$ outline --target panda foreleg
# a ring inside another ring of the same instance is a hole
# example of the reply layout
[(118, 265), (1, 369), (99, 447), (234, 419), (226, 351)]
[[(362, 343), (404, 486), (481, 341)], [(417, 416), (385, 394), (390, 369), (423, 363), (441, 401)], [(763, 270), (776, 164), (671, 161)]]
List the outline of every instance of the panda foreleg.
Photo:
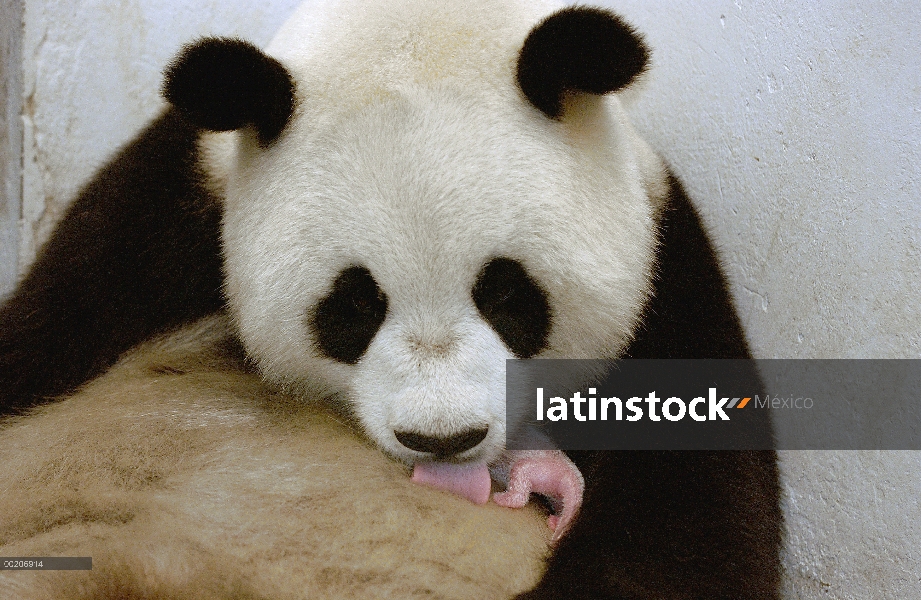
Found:
[(0, 309), (0, 415), (9, 414), (69, 392), (110, 367), (122, 353), (147, 338), (215, 311), (223, 305), (220, 242), (221, 205), (205, 189), (196, 161), (198, 133), (178, 117), (174, 110), (161, 116), (110, 161), (80, 193), (26, 275)]
[[(597, 452), (569, 453), (586, 478), (586, 492), (578, 517), (549, 560), (547, 570), (538, 587), (518, 598), (652, 599), (709, 598), (776, 600), (779, 596), (782, 517), (776, 453), (772, 450), (755, 451)], [(646, 309), (645, 319), (626, 353), (629, 357), (647, 359), (710, 358), (752, 358), (715, 252), (700, 219), (676, 178), (669, 176), (670, 194), (661, 219), (655, 292)], [(771, 424), (765, 415), (758, 432), (770, 446)]]

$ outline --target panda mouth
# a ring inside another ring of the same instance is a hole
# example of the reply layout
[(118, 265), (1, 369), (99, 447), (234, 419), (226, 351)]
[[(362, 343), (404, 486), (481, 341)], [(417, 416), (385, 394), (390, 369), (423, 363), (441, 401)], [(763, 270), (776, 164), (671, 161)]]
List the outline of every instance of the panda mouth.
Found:
[(485, 463), (471, 463), (419, 462), (414, 465), (412, 482), (437, 488), (462, 497), (478, 505), (486, 504), (490, 500), (491, 480), (489, 469)]
[(551, 544), (556, 544), (568, 530), (580, 508), (585, 486), (583, 476), (574, 463), (560, 450), (528, 450), (524, 451), (508, 451), (491, 468), (483, 462), (466, 463), (418, 462), (414, 466), (411, 482), (430, 486), (462, 497), (478, 505), (486, 504), (490, 500), (492, 483), (491, 472), (499, 480), (506, 480), (507, 490), (491, 496), (495, 503), (506, 508), (522, 508), (527, 504), (532, 493), (544, 497), (552, 511), (546, 522), (553, 533)]

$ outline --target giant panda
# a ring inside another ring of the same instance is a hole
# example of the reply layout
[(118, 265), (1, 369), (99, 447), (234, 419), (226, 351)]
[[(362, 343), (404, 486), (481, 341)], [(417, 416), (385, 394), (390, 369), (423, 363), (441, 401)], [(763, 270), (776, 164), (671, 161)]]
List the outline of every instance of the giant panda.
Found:
[[(592, 452), (519, 456), (505, 451), (504, 363), (511, 358), (744, 358), (750, 355), (715, 252), (680, 184), (630, 125), (620, 95), (643, 74), (650, 54), (639, 34), (610, 11), (535, 1), (330, 0), (303, 4), (264, 51), (238, 39), (206, 38), (185, 47), (166, 71), (163, 94), (170, 106), (88, 183), (0, 313), (0, 400), (4, 414), (19, 414), (3, 431), (9, 436), (56, 407), (30, 408), (79, 389), (139, 343), (226, 310), (225, 326), (266, 385), (288, 398), (329, 399), (382, 452), (424, 479), (445, 468), (441, 487), (489, 484), (488, 467), (508, 463), (515, 506), (532, 490), (548, 494), (562, 511), (548, 522), (557, 528), (543, 574), (527, 598), (777, 598), (781, 514), (774, 452)], [(520, 464), (539, 473), (523, 483), (514, 476)]]

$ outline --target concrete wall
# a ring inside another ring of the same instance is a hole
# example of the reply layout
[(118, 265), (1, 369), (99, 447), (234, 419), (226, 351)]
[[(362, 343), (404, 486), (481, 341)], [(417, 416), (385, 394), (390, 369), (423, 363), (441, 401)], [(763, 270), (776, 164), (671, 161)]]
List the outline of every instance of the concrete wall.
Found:
[[(921, 6), (917, 2), (843, 1), (748, 2), (716, 0), (707, 3), (615, 0), (608, 3), (644, 31), (654, 51), (654, 67), (633, 108), (638, 127), (666, 157), (699, 205), (727, 263), (733, 289), (756, 356), (788, 358), (843, 357), (867, 358), (921, 356)], [(921, 452), (781, 452), (787, 522), (786, 590), (788, 598), (921, 599)]]
[(728, 262), (736, 296), (756, 354), (761, 357), (915, 357), (921, 355), (921, 303), (911, 301), (921, 297), (921, 7), (913, 1), (891, 2), (852, 0), (773, 2), (718, 1), (669, 3), (644, 0), (607, 1), (638, 26), (654, 49), (655, 67), (634, 111), (644, 133), (667, 157), (699, 203)]
[[(644, 31), (654, 51), (654, 66), (643, 89), (635, 93), (634, 115), (645, 136), (665, 155), (697, 201), (721, 249), (754, 350), (761, 357), (918, 357), (921, 352), (921, 47), (921, 9), (917, 3), (880, 1), (668, 2), (661, 0), (605, 1)], [(0, 214), (0, 290), (15, 268), (8, 248), (19, 247), (19, 266), (27, 264), (68, 200), (98, 165), (160, 108), (156, 91), (162, 67), (183, 42), (204, 34), (237, 34), (264, 44), (298, 0), (89, 1), (26, 0), (22, 35), (6, 15), (22, 3), (5, 3), (0, 41), (22, 39), (23, 134), (9, 118), (0, 140), (24, 141), (23, 178), (18, 179), (18, 160), (0, 152), (5, 195)], [(921, 454), (885, 452), (787, 452), (782, 454), (788, 523), (787, 588), (789, 598), (921, 598)], [(18, 110), (15, 51), (5, 51), (1, 101)], [(22, 180), (22, 201), (12, 197)]]
[(23, 0), (4, 0), (0, 7), (0, 298), (14, 285), (18, 272), (19, 238), (18, 234), (21, 199), (22, 123), (20, 117), (22, 110), (22, 75)]

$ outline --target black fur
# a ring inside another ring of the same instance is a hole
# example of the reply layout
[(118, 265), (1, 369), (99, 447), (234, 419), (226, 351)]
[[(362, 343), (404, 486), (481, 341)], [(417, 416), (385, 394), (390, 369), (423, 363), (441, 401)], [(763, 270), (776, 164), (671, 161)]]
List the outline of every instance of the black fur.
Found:
[[(572, 453), (586, 480), (586, 492), (580, 515), (549, 561), (548, 569), (540, 585), (520, 599), (691, 599), (776, 600), (779, 596), (779, 555), (782, 523), (776, 455), (773, 451), (673, 452), (648, 451), (640, 452), (592, 452)], [(662, 219), (655, 294), (646, 308), (644, 324), (627, 352), (632, 358), (750, 358), (747, 344), (715, 255), (698, 216), (677, 180), (670, 176), (671, 192)], [(761, 426), (770, 434), (766, 411)]]
[(635, 79), (646, 67), (649, 54), (640, 34), (616, 15), (605, 10), (585, 7), (571, 7), (559, 11), (548, 17), (530, 32), (520, 52), (517, 67), (518, 84), (531, 103), (552, 119), (562, 116), (562, 102), (565, 92), (603, 94), (621, 89)]
[(171, 110), (148, 127), (134, 142), (120, 152), (78, 196), (24, 279), (0, 309), (0, 414), (9, 414), (52, 397), (69, 392), (112, 365), (124, 351), (155, 334), (195, 320), (223, 306), (219, 232), (221, 212), (218, 202), (205, 191), (195, 165), (195, 131)]
[(352, 266), (342, 271), (334, 281), (332, 291), (309, 313), (308, 322), (313, 332), (317, 349), (329, 358), (349, 364), (355, 364), (365, 352), (385, 319), (388, 305), (388, 298), (379, 287), (368, 269), (364, 267)]
[(628, 350), (629, 356), (636, 358), (749, 358), (750, 352), (716, 255), (698, 215), (688, 199), (679, 181), (669, 173), (669, 197), (659, 225), (660, 242), (655, 277), (655, 294), (645, 309), (642, 324)]
[(496, 258), (487, 263), (479, 273), (472, 291), (472, 297), (478, 310), (517, 358), (528, 358), (537, 354), (546, 347), (551, 324), (552, 314), (546, 293), (541, 288), (528, 274), (520, 262), (507, 258)]
[(186, 46), (166, 70), (163, 94), (191, 123), (200, 128), (213, 131), (228, 131), (251, 125), (255, 126), (261, 145), (268, 145), (281, 133), (294, 109), (294, 82), (285, 67), (248, 42), (229, 38), (205, 38), (193, 44)]

